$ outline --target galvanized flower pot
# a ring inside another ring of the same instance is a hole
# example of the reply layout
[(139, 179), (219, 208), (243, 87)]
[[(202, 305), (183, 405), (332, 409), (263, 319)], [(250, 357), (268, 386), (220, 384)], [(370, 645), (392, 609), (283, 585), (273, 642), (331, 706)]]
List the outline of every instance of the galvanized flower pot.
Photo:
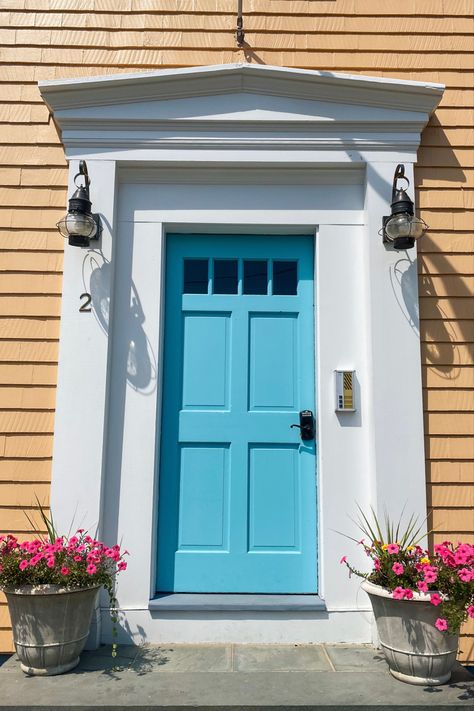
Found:
[(73, 669), (79, 662), (79, 656), (85, 645), (89, 632), (92, 614), (100, 585), (90, 588), (68, 589), (55, 585), (44, 585), (36, 586), (27, 585), (16, 588), (5, 589), (12, 625), (15, 648), (21, 664), (22, 671), (29, 675), (57, 675)]
[(443, 684), (449, 681), (457, 655), (459, 635), (451, 635), (437, 630), (434, 623), (439, 616), (437, 608), (430, 603), (430, 596), (415, 592), (412, 600), (397, 600), (392, 598), (392, 593), (377, 585), (364, 580), (361, 586), (368, 594), (372, 604), (380, 643), (392, 675), (399, 680), (412, 684), (433, 686)]

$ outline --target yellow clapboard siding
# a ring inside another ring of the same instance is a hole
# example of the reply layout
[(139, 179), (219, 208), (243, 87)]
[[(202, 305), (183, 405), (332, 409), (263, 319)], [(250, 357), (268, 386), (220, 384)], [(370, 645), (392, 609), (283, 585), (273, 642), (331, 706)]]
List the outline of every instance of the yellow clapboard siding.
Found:
[(33, 507), (37, 505), (38, 499), (42, 505), (47, 506), (49, 501), (49, 495), (50, 487), (48, 482), (40, 483), (36, 482), (18, 483), (4, 483), (0, 482), (0, 500), (3, 506), (16, 507)]
[(462, 209), (464, 210), (454, 208), (450, 209), (445, 208), (436, 210), (431, 208), (424, 208), (420, 214), (431, 229), (439, 231), (443, 230), (456, 231), (467, 231), (472, 230), (472, 226), (474, 217), (474, 211)]
[[(428, 125), (428, 128), (435, 126), (438, 128), (441, 126), (447, 128), (471, 127), (473, 122), (474, 109), (472, 108), (474, 101), (472, 98), (472, 92), (466, 89), (457, 89), (452, 92), (457, 99), (457, 102), (464, 102), (467, 104), (461, 108), (455, 108), (456, 104), (453, 102), (445, 104), (441, 103), (432, 116)], [(422, 134), (424, 139), (426, 128)]]
[(421, 343), (422, 362), (427, 364), (431, 363), (437, 366), (446, 366), (454, 367), (467, 365), (472, 367), (474, 362), (474, 346), (471, 344), (453, 346), (452, 343)]
[(21, 210), (16, 208), (0, 210), (0, 227), (23, 228), (43, 228), (47, 229), (54, 225), (64, 216), (65, 208), (61, 209), (50, 208)]
[(28, 481), (39, 482), (50, 482), (51, 476), (51, 467), (52, 463), (50, 459), (5, 459), (0, 459), (0, 481), (16, 482), (17, 481), (24, 482)]
[(428, 459), (443, 460), (454, 460), (459, 459), (472, 460), (474, 457), (474, 437), (462, 436), (463, 437), (443, 436), (430, 436), (425, 437), (425, 454)]
[(32, 272), (62, 272), (63, 262), (63, 253), (42, 252), (36, 251), (34, 253), (17, 251), (13, 253), (2, 253), (0, 257), (0, 270), (12, 272), (14, 271), (23, 272), (31, 271)]
[(440, 434), (457, 435), (474, 435), (474, 411), (467, 413), (425, 413), (425, 429), (434, 435)]
[(445, 321), (456, 319), (469, 319), (474, 317), (474, 297), (452, 298), (438, 298), (434, 296), (430, 297), (420, 297), (420, 317), (423, 319), (437, 319)]
[(16, 293), (25, 294), (62, 294), (62, 274), (16, 273), (3, 273), (0, 282), (0, 294), (12, 294)]
[[(162, 27), (157, 29), (113, 31), (106, 29), (32, 29), (2, 30), (6, 35), (6, 44), (28, 47), (35, 46), (73, 47), (96, 48), (148, 47), (177, 48), (224, 48), (232, 45), (235, 26), (230, 17), (225, 26), (213, 29), (212, 33), (199, 26), (187, 32), (174, 28), (166, 29)], [(287, 26), (285, 33), (258, 32), (254, 26), (246, 31), (246, 42), (255, 50), (266, 48), (271, 49), (280, 49), (359, 50), (396, 50), (403, 52), (472, 51), (472, 37), (468, 34), (460, 34), (455, 37), (444, 34), (411, 34), (403, 35), (390, 33), (322, 33), (316, 25), (313, 32), (311, 26), (304, 31), (304, 22), (300, 23), (297, 34)]]
[(15, 409), (19, 410), (23, 408), (28, 410), (35, 409), (46, 409), (53, 410), (55, 406), (56, 396), (56, 391), (53, 386), (33, 387), (18, 386), (14, 387), (6, 386), (0, 386), (0, 409)]
[(39, 296), (23, 295), (21, 296), (7, 296), (0, 299), (0, 315), (7, 316), (17, 315), (32, 316), (60, 316), (61, 298), (58, 296)]
[[(0, 507), (0, 533), (11, 532), (15, 534), (18, 532), (35, 532), (41, 530), (41, 518), (39, 509), (35, 508), (27, 508), (26, 505), (23, 509)], [(30, 522), (25, 514), (25, 510), (34, 527), (33, 529)]]
[(422, 254), (434, 252), (443, 252), (447, 254), (452, 253), (470, 253), (474, 253), (474, 234), (470, 233), (462, 233), (436, 232), (431, 230), (423, 237), (423, 241), (419, 243), (419, 253)]
[(35, 186), (44, 187), (45, 185), (55, 187), (57, 186), (67, 188), (68, 172), (66, 168), (61, 168), (37, 167), (35, 168), (22, 168), (20, 181), (22, 186)]
[(474, 254), (451, 255), (444, 253), (426, 255), (428, 254), (421, 253), (419, 259), (419, 270), (421, 267), (421, 273), (438, 274), (465, 274), (472, 275), (474, 272)]
[(468, 620), (466, 621), (462, 627), (461, 632), (463, 635), (467, 635), (474, 636), (474, 618), (468, 618)]
[(457, 389), (474, 388), (474, 371), (472, 367), (464, 366), (458, 366), (454, 364), (450, 366), (440, 365), (441, 366), (423, 364), (422, 369), (423, 383), (425, 387), (434, 388), (442, 388)]
[[(6, 604), (1, 603), (0, 606), (0, 630), (10, 627), (10, 617), (8, 612), (8, 608)], [(2, 650), (0, 650), (0, 654)]]
[(474, 276), (462, 276), (462, 277), (446, 275), (441, 276), (431, 275), (428, 278), (421, 277), (419, 281), (419, 290), (420, 296), (455, 297), (471, 297), (474, 292)]
[[(25, 362), (41, 362), (56, 363), (58, 359), (58, 342), (54, 341), (43, 342), (39, 341), (4, 341), (0, 340), (0, 362), (16, 362), (20, 363)], [(2, 406), (0, 400), (0, 410)]]
[[(24, 187), (8, 187), (0, 188), (0, 199), (3, 206), (28, 207), (55, 207), (66, 208), (67, 202), (67, 197), (66, 190), (61, 188), (57, 189), (51, 187), (45, 188), (28, 188)], [(17, 127), (22, 129), (22, 133), (31, 137), (32, 141), (36, 143), (34, 135), (35, 134), (25, 131), (23, 127)], [(11, 143), (17, 143), (18, 139), (12, 139)], [(10, 126), (9, 132), (12, 130)]]
[[(201, 13), (212, 12), (235, 14), (235, 3), (231, 0), (160, 0), (159, 6), (146, 0), (50, 0), (4, 0), (4, 8), (15, 10), (55, 11), (102, 12), (126, 12), (132, 9), (136, 12), (149, 12), (150, 10), (164, 12), (175, 12), (179, 11)], [(251, 0), (250, 6), (245, 12), (250, 18), (255, 13), (261, 14), (268, 13), (282, 16), (296, 14), (306, 14), (310, 16), (333, 13), (337, 15), (377, 15), (381, 16), (397, 14), (391, 6), (383, 6), (376, 0), (338, 0), (336, 5), (333, 0), (312, 2), (305, 0), (270, 0)], [(397, 4), (396, 10), (407, 17), (423, 15), (448, 16), (446, 17), (472, 16), (472, 4), (467, 0), (451, 0), (447, 6), (445, 0), (431, 0), (425, 11), (420, 13), (420, 5), (413, 1), (403, 0)]]
[(425, 390), (423, 394), (424, 398), (424, 405), (426, 410), (432, 412), (446, 411), (457, 412), (464, 412), (462, 411), (474, 412), (474, 390), (450, 390), (446, 389), (440, 390)]
[[(80, 64), (100, 66), (123, 66), (150, 67), (205, 65), (228, 63), (236, 63), (242, 54), (238, 48), (195, 49), (189, 48), (89, 48), (11, 47), (7, 46), (0, 49), (0, 62), (9, 63), (23, 61), (34, 64)], [(319, 50), (292, 51), (263, 49), (259, 51), (259, 57), (264, 64), (274, 65), (297, 66), (308, 69), (318, 67), (328, 70), (347, 71), (350, 66), (369, 72), (373, 67), (387, 71), (398, 69), (415, 70), (429, 69), (439, 63), (445, 67), (454, 70), (463, 69), (469, 71), (472, 67), (472, 58), (469, 52), (463, 53), (407, 52), (399, 53), (395, 50), (381, 54), (376, 52), (356, 50), (350, 52), (329, 50), (323, 51)]]
[(0, 410), (0, 433), (52, 433), (54, 429), (54, 413), (49, 411), (34, 411), (20, 410), (22, 411), (8, 410), (4, 411)]
[(428, 506), (435, 508), (449, 508), (470, 507), (474, 509), (474, 483), (469, 485), (437, 484), (432, 484), (427, 486), (428, 500)]
[[(18, 252), (27, 250), (42, 251), (53, 251), (62, 252), (64, 248), (64, 238), (58, 233), (57, 229), (48, 231), (23, 230), (0, 229), (0, 250), (8, 250), (14, 252)], [(0, 264), (3, 266), (4, 253), (0, 255)]]
[(0, 317), (0, 338), (7, 339), (19, 339), (28, 338), (41, 340), (42, 339), (57, 339), (59, 336), (59, 319), (55, 318), (4, 318)]
[(418, 162), (424, 166), (441, 167), (459, 167), (459, 164), (471, 169), (474, 165), (474, 157), (471, 149), (465, 148), (452, 148), (425, 146), (422, 144), (418, 151)]
[(428, 461), (426, 464), (427, 482), (432, 483), (465, 483), (474, 484), (474, 461)]
[(0, 163), (7, 165), (12, 165), (31, 166), (35, 165), (42, 166), (47, 165), (61, 167), (66, 166), (66, 161), (64, 156), (64, 152), (61, 146), (24, 146), (0, 145)]
[(55, 385), (57, 378), (57, 366), (54, 364), (8, 364), (0, 363), (0, 383), (7, 385), (19, 385), (23, 384), (30, 385)]
[[(87, 28), (118, 29), (168, 29), (197, 31), (202, 30), (225, 30), (235, 25), (235, 12), (224, 13), (194, 14), (183, 12), (167, 14), (161, 3), (153, 8), (149, 7), (153, 12), (136, 14), (126, 13), (99, 13), (69, 12), (17, 13), (0, 21), (0, 26), (16, 27)], [(373, 17), (336, 14), (330, 16), (311, 12), (319, 7), (315, 4), (306, 5), (306, 14), (285, 16), (285, 28), (281, 27), (280, 13), (272, 14), (273, 3), (269, 2), (265, 14), (250, 13), (252, 8), (246, 9), (245, 14), (252, 19), (247, 20), (253, 31), (281, 32), (283, 28), (289, 32), (346, 33), (380, 34), (393, 32), (394, 17)], [(413, 34), (423, 33), (452, 35), (456, 34), (465, 35), (474, 29), (472, 18), (450, 17), (421, 17), (412, 16), (395, 18), (398, 31)], [(339, 7), (334, 4), (334, 11)]]
[(20, 185), (21, 177), (21, 167), (13, 168), (6, 168), (0, 167), (0, 186), (13, 186)]
[(458, 656), (458, 660), (463, 664), (467, 664), (472, 666), (474, 663), (474, 635), (470, 636), (461, 636), (460, 641)]
[(13, 639), (11, 631), (8, 629), (0, 629), (0, 651), (3, 653), (10, 653), (14, 651)]
[(446, 342), (453, 344), (460, 342), (474, 343), (474, 320), (468, 320), (446, 321), (436, 320), (422, 320), (420, 323), (420, 337), (422, 341), (441, 343)]
[(443, 531), (448, 532), (454, 530), (471, 534), (474, 528), (474, 510), (471, 508), (468, 509), (460, 508), (455, 509), (437, 508), (432, 510), (432, 517), (433, 526), (438, 532)]
[(0, 452), (6, 458), (23, 458), (27, 459), (41, 457), (39, 458), (52, 457), (52, 447), (53, 439), (52, 435), (45, 435), (27, 434), (25, 435), (0, 435)]
[(418, 193), (418, 208), (421, 209), (433, 208), (438, 209), (447, 208), (472, 210), (474, 206), (474, 190), (461, 188), (456, 190), (434, 190), (426, 191), (421, 189)]
[(423, 130), (423, 142), (425, 146), (470, 146), (474, 141), (474, 129), (469, 127), (457, 128), (442, 128), (429, 126)]

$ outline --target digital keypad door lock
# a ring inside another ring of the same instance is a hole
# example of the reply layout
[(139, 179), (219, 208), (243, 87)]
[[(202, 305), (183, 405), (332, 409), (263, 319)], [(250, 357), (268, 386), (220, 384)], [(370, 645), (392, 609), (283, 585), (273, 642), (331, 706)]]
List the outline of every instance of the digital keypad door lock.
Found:
[(310, 440), (314, 439), (315, 434), (314, 429), (314, 417), (312, 411), (308, 410), (304, 410), (299, 412), (299, 424), (294, 424), (290, 425), (290, 428), (300, 428), (300, 435), (302, 440)]

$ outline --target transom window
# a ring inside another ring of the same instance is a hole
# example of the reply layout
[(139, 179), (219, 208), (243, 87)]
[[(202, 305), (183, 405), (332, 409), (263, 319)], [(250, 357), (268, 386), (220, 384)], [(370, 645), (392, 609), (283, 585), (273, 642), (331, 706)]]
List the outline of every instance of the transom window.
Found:
[(270, 295), (297, 295), (298, 277), (298, 269), (297, 260), (233, 259), (190, 258), (184, 259), (183, 280), (183, 294)]

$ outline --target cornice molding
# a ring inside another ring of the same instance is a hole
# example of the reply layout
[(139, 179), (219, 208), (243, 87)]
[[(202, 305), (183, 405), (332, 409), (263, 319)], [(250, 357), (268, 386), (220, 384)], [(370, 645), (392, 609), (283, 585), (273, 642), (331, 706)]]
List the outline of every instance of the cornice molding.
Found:
[[(197, 150), (238, 149), (314, 150), (353, 149), (359, 147), (364, 150), (417, 149), (420, 139), (420, 134), (443, 93), (443, 85), (324, 72), (245, 64), (158, 71), (63, 81), (39, 82), (40, 91), (61, 131), (66, 153), (70, 149), (147, 149), (154, 150), (192, 147)], [(262, 96), (261, 103), (254, 96)]]

